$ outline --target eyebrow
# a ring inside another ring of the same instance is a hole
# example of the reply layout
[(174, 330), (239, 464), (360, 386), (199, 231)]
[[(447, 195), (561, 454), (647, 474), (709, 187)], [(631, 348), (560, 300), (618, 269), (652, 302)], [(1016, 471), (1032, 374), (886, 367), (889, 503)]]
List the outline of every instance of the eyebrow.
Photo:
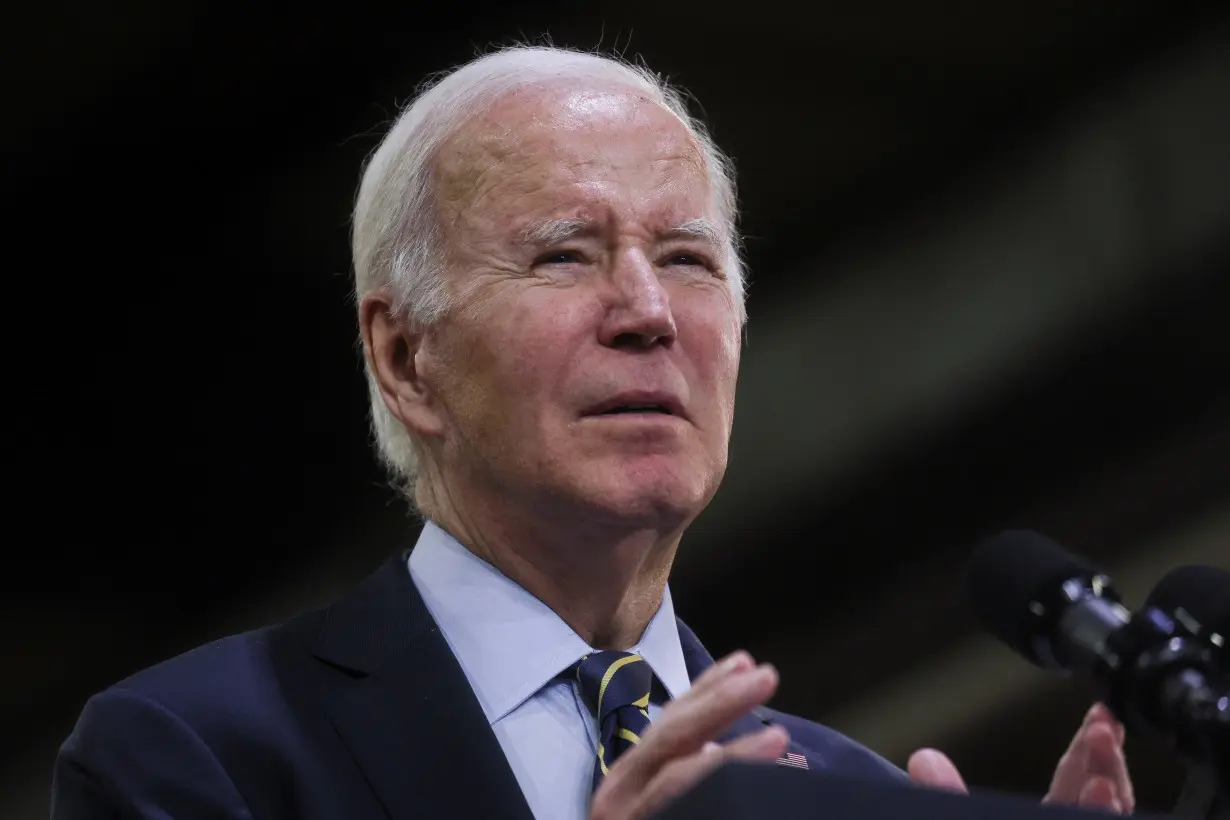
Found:
[[(550, 246), (583, 236), (591, 236), (601, 232), (601, 226), (594, 221), (582, 219), (558, 219), (546, 221), (530, 227), (523, 234), (522, 238), (525, 243), (537, 246)], [(721, 234), (711, 221), (703, 218), (695, 218), (659, 233), (658, 239), (683, 239), (700, 240), (715, 246), (722, 245)]]
[(685, 222), (665, 232), (662, 238), (671, 239), (685, 239), (700, 240), (715, 246), (722, 246), (722, 234), (711, 221), (703, 218), (696, 218)]
[(538, 246), (546, 246), (555, 245), (585, 235), (592, 235), (598, 233), (600, 229), (597, 223), (589, 220), (577, 219), (557, 219), (540, 223), (529, 228), (522, 234), (523, 241), (528, 244)]

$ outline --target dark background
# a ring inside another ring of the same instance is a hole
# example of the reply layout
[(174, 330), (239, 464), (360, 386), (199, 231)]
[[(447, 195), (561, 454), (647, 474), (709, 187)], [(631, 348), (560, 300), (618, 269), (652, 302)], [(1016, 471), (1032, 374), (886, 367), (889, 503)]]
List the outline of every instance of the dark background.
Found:
[[(973, 785), (1040, 793), (1088, 702), (1074, 685), (1042, 675), (979, 635), (960, 597), (961, 568), (976, 538), (1008, 525), (1039, 528), (1107, 565), (1137, 605), (1164, 570), (1185, 562), (1230, 564), (1230, 19), (1221, 3), (1172, 2), (792, 3), (439, 3), (429, 7), (358, 0), (312, 12), (129, 1), (106, 6), (56, 1), (5, 13), (3, 190), (9, 497), (0, 687), (0, 817), (45, 816), (52, 756), (89, 694), (142, 667), (207, 640), (324, 602), (415, 538), (416, 527), (377, 469), (369, 444), (351, 298), (347, 222), (363, 159), (424, 76), (519, 38), (637, 55), (693, 93), (717, 140), (736, 159), (751, 275), (750, 322), (729, 480), (686, 542), (673, 584), (677, 607), (717, 654), (742, 645), (783, 671), (778, 705), (839, 727), (900, 763), (920, 744), (947, 749)], [(1142, 808), (1169, 809), (1183, 772), (1164, 747), (1134, 740), (1129, 747)]]

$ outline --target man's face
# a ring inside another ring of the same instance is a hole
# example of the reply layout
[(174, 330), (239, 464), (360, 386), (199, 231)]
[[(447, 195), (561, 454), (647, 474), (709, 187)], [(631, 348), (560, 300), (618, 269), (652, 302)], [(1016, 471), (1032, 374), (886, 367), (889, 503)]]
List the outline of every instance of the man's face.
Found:
[(449, 282), (459, 306), (426, 334), (415, 361), (432, 400), (439, 431), (427, 439), (450, 494), (494, 493), (548, 510), (563, 503), (598, 518), (644, 526), (678, 526), (698, 514), (713, 495), (725, 470), (742, 330), (728, 275), (728, 253), (701, 151), (678, 118), (630, 90), (562, 89), (511, 94), (445, 145), (437, 171)]

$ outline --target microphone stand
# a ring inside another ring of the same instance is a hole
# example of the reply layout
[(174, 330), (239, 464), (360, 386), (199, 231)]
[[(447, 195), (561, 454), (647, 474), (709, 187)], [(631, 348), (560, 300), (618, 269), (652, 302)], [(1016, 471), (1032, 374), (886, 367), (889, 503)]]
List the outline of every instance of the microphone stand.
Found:
[(1230, 820), (1230, 797), (1222, 787), (1219, 776), (1214, 768), (1206, 764), (1193, 764), (1190, 768), (1183, 788), (1173, 813), (1176, 820)]
[(1126, 627), (1113, 632), (1105, 646), (1113, 651), (1110, 660), (1127, 659), (1127, 663), (1107, 663), (1106, 667), (1114, 670), (1104, 685), (1104, 701), (1130, 730), (1167, 739), (1188, 763), (1188, 775), (1173, 814), (1179, 820), (1230, 820), (1230, 691), (1224, 684), (1225, 678), (1209, 644), (1196, 639), (1190, 629), (1160, 610), (1150, 607), (1134, 614)]
[[(1189, 763), (1188, 775), (1174, 813), (1180, 820), (1230, 820), (1230, 691), (1218, 682), (1212, 683), (1197, 671), (1189, 670), (1177, 678), (1172, 678), (1172, 685), (1167, 687), (1172, 697), (1170, 701), (1178, 717), (1178, 746), (1186, 752)], [(1181, 689), (1175, 685), (1180, 678), (1187, 680)]]
[[(1188, 773), (1173, 815), (1180, 820), (1230, 820), (1230, 693), (1222, 687), (1213, 687), (1206, 684), (1187, 688), (1181, 711), (1187, 719), (1180, 733), (1187, 736), (1178, 744), (1188, 752)], [(1204, 684), (1197, 675), (1188, 678), (1194, 678)]]

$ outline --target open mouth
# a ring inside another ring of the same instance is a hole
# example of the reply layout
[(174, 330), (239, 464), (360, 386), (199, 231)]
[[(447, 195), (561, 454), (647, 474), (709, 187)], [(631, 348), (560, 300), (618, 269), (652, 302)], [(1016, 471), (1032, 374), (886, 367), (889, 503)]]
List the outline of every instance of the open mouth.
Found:
[(604, 410), (594, 415), (617, 415), (640, 414), (655, 414), (674, 415), (668, 406), (657, 404), (632, 404), (628, 405), (623, 405)]
[(676, 399), (667, 394), (633, 395), (615, 396), (589, 409), (584, 415), (592, 417), (597, 416), (650, 416), (683, 417), (682, 407)]

